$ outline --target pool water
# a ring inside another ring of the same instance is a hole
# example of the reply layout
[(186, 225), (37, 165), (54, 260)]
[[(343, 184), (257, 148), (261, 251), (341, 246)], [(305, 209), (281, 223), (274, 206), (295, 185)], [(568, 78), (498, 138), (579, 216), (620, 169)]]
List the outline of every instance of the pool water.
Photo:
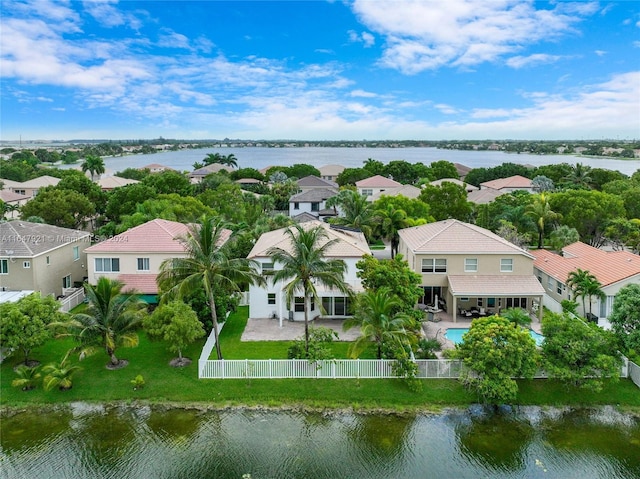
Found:
[[(469, 331), (469, 328), (448, 328), (443, 336), (449, 340), (456, 344), (463, 342), (462, 336)], [(537, 346), (540, 346), (544, 340), (544, 336), (532, 330), (529, 330), (531, 336), (535, 341)]]

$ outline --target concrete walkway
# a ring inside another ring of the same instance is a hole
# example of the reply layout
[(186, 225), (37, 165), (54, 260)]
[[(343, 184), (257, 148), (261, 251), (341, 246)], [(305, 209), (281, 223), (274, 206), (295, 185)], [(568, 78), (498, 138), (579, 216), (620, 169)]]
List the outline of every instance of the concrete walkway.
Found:
[[(278, 319), (255, 319), (249, 318), (244, 331), (241, 337), (241, 341), (282, 341), (293, 340), (304, 337), (304, 321), (292, 321), (283, 320), (281, 328)], [(338, 341), (354, 341), (359, 335), (360, 329), (355, 327), (346, 332), (341, 329), (345, 320), (337, 319), (317, 319), (309, 322), (309, 327), (325, 327), (330, 328), (338, 332)]]

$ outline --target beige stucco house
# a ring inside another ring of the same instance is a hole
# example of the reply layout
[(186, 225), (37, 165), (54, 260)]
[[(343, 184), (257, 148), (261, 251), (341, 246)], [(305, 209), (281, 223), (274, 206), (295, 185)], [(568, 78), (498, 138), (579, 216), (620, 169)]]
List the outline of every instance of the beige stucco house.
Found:
[(640, 256), (627, 251), (605, 251), (580, 242), (576, 242), (563, 248), (560, 255), (547, 250), (535, 250), (531, 252), (535, 256), (534, 267), (534, 272), (546, 291), (545, 306), (559, 313), (562, 309), (560, 303), (564, 300), (576, 300), (579, 305), (578, 310), (584, 317), (590, 311), (589, 298), (585, 298), (585, 312), (583, 308), (581, 298), (575, 298), (571, 289), (567, 284), (568, 275), (579, 268), (594, 275), (601, 284), (606, 297), (602, 300), (596, 297), (592, 297), (591, 312), (599, 319), (606, 319), (611, 313), (614, 299), (619, 290), (629, 284), (640, 284)]
[(419, 302), (447, 311), (453, 319), (470, 316), (472, 310), (479, 315), (496, 313), (505, 308), (520, 307), (541, 317), (543, 296), (545, 292), (533, 273), (534, 255), (514, 245), (488, 230), (456, 220), (451, 219), (400, 230), (399, 252), (408, 262), (409, 266), (422, 276), (423, 297)]
[(388, 190), (400, 187), (402, 186), (402, 184), (389, 178), (380, 175), (376, 175), (359, 181), (355, 183), (358, 193), (366, 197), (368, 201), (372, 201), (372, 197), (377, 194), (382, 193)]
[[(87, 248), (88, 276), (89, 283), (96, 284), (99, 278), (104, 276), (121, 281), (125, 284), (124, 291), (133, 291), (146, 295), (156, 295), (158, 291), (156, 279), (163, 261), (173, 258), (186, 257), (185, 249), (179, 239), (187, 236), (189, 230), (187, 225), (177, 222), (160, 219), (155, 219)], [(221, 238), (222, 242), (226, 242), (231, 235), (231, 231), (225, 230)]]
[(45, 175), (23, 182), (18, 182), (1, 179), (4, 185), (4, 189), (7, 189), (16, 193), (30, 197), (35, 197), (40, 189), (49, 186), (55, 186), (60, 182), (60, 178)]
[[(271, 280), (273, 272), (280, 268), (267, 253), (270, 248), (278, 247), (287, 251), (291, 249), (290, 238), (286, 233), (287, 227), (262, 234), (247, 257), (259, 263), (267, 284), (263, 286), (251, 285), (249, 291), (249, 318), (277, 318), (281, 326), (283, 320), (304, 321), (304, 296), (297, 297), (294, 304), (287, 304), (283, 289), (284, 284), (280, 282), (274, 284)], [(348, 268), (344, 279), (354, 292), (363, 292), (361, 281), (357, 276), (356, 263), (365, 255), (372, 254), (362, 232), (327, 224), (321, 221), (308, 221), (300, 224), (306, 230), (320, 226), (326, 230), (328, 240), (337, 240), (328, 248), (326, 258), (331, 259), (342, 259)], [(313, 319), (319, 316), (334, 318), (344, 318), (349, 316), (350, 298), (344, 293), (317, 285), (317, 291), (322, 303), (323, 313), (319, 304), (311, 304), (309, 319)]]
[(87, 232), (38, 223), (32, 223), (20, 220), (0, 223), (0, 288), (5, 291), (38, 291), (43, 295), (52, 295), (58, 298), (67, 295), (75, 286), (79, 286), (87, 276), (86, 259), (86, 249), (90, 246), (91, 234)]
[(341, 165), (337, 165), (331, 164), (333, 165), (325, 165), (318, 168), (321, 174), (321, 178), (327, 180), (335, 182), (338, 176), (345, 170), (345, 166)]

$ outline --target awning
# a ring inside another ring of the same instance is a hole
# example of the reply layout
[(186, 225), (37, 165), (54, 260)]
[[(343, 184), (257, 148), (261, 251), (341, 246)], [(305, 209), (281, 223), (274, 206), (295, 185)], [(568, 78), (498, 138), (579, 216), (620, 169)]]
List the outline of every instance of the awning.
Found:
[(449, 292), (454, 296), (459, 297), (508, 297), (541, 296), (545, 294), (545, 290), (536, 277), (532, 275), (523, 276), (519, 275), (448, 275)]

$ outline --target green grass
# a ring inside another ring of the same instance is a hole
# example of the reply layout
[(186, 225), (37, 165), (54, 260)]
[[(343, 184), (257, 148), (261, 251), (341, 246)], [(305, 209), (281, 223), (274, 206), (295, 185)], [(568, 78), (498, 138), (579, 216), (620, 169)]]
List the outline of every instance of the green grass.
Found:
[[(102, 351), (80, 362), (82, 369), (75, 375), (73, 388), (68, 391), (43, 391), (41, 387), (26, 393), (9, 385), (16, 376), (12, 368), (22, 360), (18, 357), (8, 358), (0, 367), (0, 404), (4, 407), (19, 407), (52, 405), (76, 401), (105, 402), (132, 401), (176, 403), (181, 405), (202, 404), (213, 407), (248, 406), (327, 408), (388, 409), (397, 411), (436, 410), (448, 406), (466, 406), (477, 401), (477, 397), (466, 391), (457, 380), (422, 380), (423, 390), (416, 393), (409, 390), (403, 381), (394, 379), (380, 380), (289, 379), (285, 380), (250, 379), (236, 380), (198, 380), (196, 363), (205, 340), (195, 343), (183, 353), (195, 362), (184, 368), (171, 368), (168, 363), (174, 357), (162, 342), (152, 342), (141, 332), (139, 347), (117, 350), (117, 357), (129, 359), (129, 367), (111, 372), (105, 368), (108, 358)], [(631, 410), (640, 410), (640, 391), (629, 379), (611, 384), (598, 394), (570, 388), (551, 380), (520, 381), (519, 404), (586, 406), (607, 404), (618, 405)], [(240, 336), (244, 327), (242, 318), (247, 315), (242, 309), (236, 314), (231, 316), (221, 334), (221, 348), (226, 359), (275, 357), (273, 353), (286, 357), (287, 342), (262, 342), (240, 343)], [(32, 352), (31, 357), (39, 360), (44, 364), (60, 360), (72, 344), (71, 340), (52, 340)], [(145, 388), (134, 391), (130, 381), (138, 374), (142, 375), (146, 383)], [(335, 347), (347, 349), (348, 343), (337, 343)]]

